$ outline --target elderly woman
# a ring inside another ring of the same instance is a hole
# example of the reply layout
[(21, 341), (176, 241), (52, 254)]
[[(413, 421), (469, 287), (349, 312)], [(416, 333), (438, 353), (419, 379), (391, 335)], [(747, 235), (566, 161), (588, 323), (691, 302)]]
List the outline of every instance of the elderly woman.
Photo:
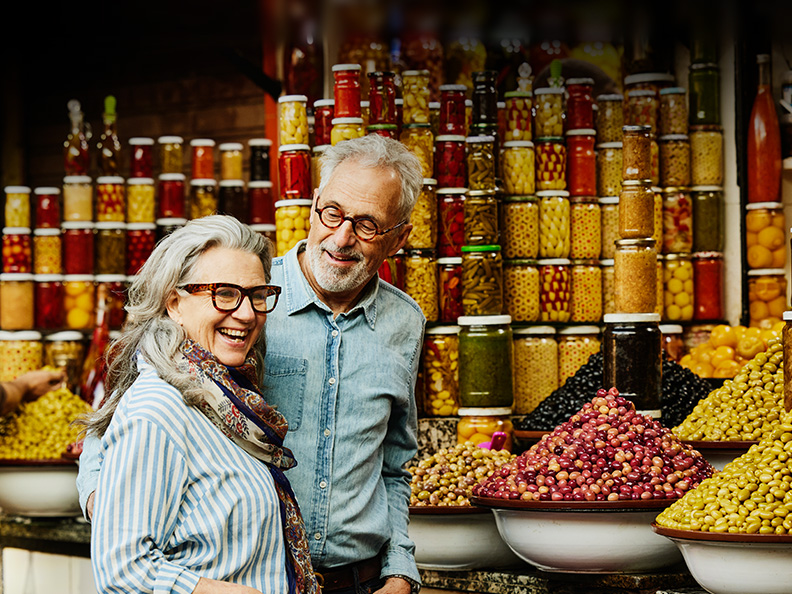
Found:
[(282, 471), (296, 464), (290, 451), (282, 446), (287, 427), (284, 417), (268, 405), (257, 387), (263, 359), (265, 315), (275, 307), (281, 288), (269, 284), (271, 260), (270, 242), (233, 218), (219, 215), (193, 220), (160, 242), (130, 287), (127, 309), (130, 319), (110, 353), (106, 385), (109, 400), (85, 422), (89, 431), (100, 437), (102, 462), (92, 526), (92, 557), (97, 588), (99, 592), (258, 593), (310, 594), (317, 591), (301, 515), (289, 484)]

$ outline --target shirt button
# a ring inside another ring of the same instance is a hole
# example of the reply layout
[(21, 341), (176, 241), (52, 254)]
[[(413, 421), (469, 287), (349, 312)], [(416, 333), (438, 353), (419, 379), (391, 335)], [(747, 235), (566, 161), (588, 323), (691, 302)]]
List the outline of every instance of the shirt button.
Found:
[(337, 337), (339, 333), (337, 330), (333, 330), (331, 334), (333, 337)]
[(320, 488), (324, 489), (328, 486), (327, 485), (326, 481), (322, 480), (319, 484)]
[(319, 532), (316, 532), (314, 535), (314, 539), (317, 540), (321, 540), (322, 536), (323, 535)]
[(324, 431), (324, 435), (326, 436), (330, 436), (331, 432), (330, 429), (326, 428)]
[(335, 378), (330, 378), (328, 381), (328, 382), (330, 385), (334, 385), (336, 381)]

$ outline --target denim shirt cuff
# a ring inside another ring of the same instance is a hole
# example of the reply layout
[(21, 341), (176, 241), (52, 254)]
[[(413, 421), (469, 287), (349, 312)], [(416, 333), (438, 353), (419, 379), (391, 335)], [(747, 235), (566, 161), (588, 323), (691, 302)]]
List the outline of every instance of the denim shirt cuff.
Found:
[(415, 561), (414, 556), (406, 551), (397, 547), (388, 547), (385, 552), (382, 561), (381, 577), (384, 578), (395, 575), (406, 576), (414, 580), (420, 584), (421, 580)]

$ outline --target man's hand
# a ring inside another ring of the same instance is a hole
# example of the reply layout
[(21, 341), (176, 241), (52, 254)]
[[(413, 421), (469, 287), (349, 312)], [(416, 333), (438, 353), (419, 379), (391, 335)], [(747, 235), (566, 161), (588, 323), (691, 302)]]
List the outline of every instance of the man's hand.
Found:
[(86, 511), (89, 521), (93, 520), (92, 519), (94, 507), (94, 502), (95, 490), (88, 496), (86, 503)]
[(34, 400), (44, 394), (57, 388), (66, 378), (65, 374), (63, 370), (52, 371), (44, 370), (36, 370), (21, 375), (18, 380), (24, 382), (24, 401)]
[(383, 587), (373, 593), (376, 594), (411, 594), (411, 586), (407, 581), (399, 577), (388, 577)]
[(264, 594), (260, 591), (251, 587), (205, 578), (201, 578), (191, 594)]

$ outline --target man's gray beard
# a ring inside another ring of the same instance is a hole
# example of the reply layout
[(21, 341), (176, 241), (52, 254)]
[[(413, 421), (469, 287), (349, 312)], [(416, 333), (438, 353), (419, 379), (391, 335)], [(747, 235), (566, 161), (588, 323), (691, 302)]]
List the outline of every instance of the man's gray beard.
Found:
[[(369, 280), (369, 274), (366, 265), (365, 257), (358, 252), (348, 248), (340, 249), (328, 238), (318, 245), (308, 246), (307, 253), (313, 277), (321, 288), (326, 291), (336, 293), (348, 292), (361, 287)], [(357, 258), (355, 265), (349, 269), (341, 269), (333, 267), (323, 258), (323, 252), (326, 250)]]

